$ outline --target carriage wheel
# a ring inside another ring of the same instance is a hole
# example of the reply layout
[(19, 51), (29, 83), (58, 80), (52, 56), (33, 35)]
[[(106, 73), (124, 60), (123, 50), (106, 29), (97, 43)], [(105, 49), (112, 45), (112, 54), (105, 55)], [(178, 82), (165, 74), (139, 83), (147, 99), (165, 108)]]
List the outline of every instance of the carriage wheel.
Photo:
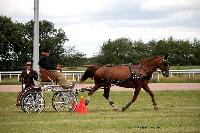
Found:
[(75, 111), (75, 106), (73, 105), (77, 104), (77, 99), (75, 95), (73, 93), (69, 92), (57, 92), (53, 95), (52, 102), (52, 107), (58, 112), (68, 111), (73, 112)]
[(42, 93), (36, 92), (30, 92), (26, 94), (25, 94), (23, 98), (22, 97), (21, 105), (21, 109), (25, 112), (29, 113), (36, 112), (41, 112), (43, 111), (45, 107), (45, 103), (44, 99), (41, 94)]

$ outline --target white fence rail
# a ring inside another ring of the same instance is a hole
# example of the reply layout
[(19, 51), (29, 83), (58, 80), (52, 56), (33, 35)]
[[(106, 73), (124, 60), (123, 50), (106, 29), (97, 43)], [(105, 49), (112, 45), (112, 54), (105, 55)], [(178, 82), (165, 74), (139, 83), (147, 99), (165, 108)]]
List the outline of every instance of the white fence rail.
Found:
[[(186, 70), (169, 70), (169, 77), (172, 78), (173, 76), (188, 75), (188, 77), (194, 77), (198, 75), (200, 75), (200, 69), (188, 69)], [(153, 76), (152, 77), (158, 76), (157, 77), (158, 82), (159, 80), (161, 75), (162, 75), (160, 70), (157, 70), (157, 72), (154, 72)]]
[[(169, 73), (169, 77), (171, 78), (176, 75), (176, 76), (181, 75), (188, 75), (188, 77), (194, 77), (198, 74), (200, 74), (200, 69), (190, 69), (186, 70), (170, 70)], [(0, 82), (1, 82), (3, 77), (6, 76), (10, 78), (8, 79), (12, 79), (13, 76), (16, 76), (17, 78), (17, 80), (19, 80), (21, 73), (21, 71), (1, 71), (0, 74)], [(79, 80), (82, 76), (84, 72), (85, 71), (63, 71), (64, 76), (67, 78), (68, 76), (72, 76), (72, 80), (77, 80), (75, 79)], [(156, 77), (159, 82), (159, 80), (161, 75), (162, 75), (160, 70), (156, 71), (158, 72), (154, 72), (153, 77), (154, 78)]]
[[(19, 81), (20, 76), (22, 71), (1, 71), (0, 74), (0, 83), (2, 81), (2, 77), (6, 76), (10, 78), (8, 79), (12, 79), (13, 76), (16, 76), (18, 81)], [(62, 71), (65, 77), (66, 78), (70, 76), (72, 77), (72, 80), (77, 80), (75, 79), (79, 80), (80, 79), (82, 75), (85, 71)]]

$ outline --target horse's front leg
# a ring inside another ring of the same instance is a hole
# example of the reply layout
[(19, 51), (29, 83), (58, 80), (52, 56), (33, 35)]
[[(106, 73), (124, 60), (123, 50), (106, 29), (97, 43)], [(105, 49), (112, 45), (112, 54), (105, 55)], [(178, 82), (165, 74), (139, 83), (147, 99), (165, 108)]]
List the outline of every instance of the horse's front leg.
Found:
[(88, 95), (86, 100), (85, 101), (85, 105), (87, 106), (89, 104), (91, 95), (99, 88), (101, 87), (99, 85), (95, 85), (92, 89), (92, 90), (88, 92)]
[(118, 110), (117, 106), (116, 106), (112, 100), (112, 99), (109, 98), (110, 86), (111, 88), (110, 84), (109, 86), (104, 87), (104, 92), (103, 96), (108, 100), (111, 106), (114, 111)]
[(124, 111), (134, 102), (136, 102), (134, 101), (138, 98), (137, 97), (141, 90), (141, 87), (135, 87), (135, 90), (134, 95), (131, 101), (126, 104), (126, 106), (122, 107), (122, 111)]
[(151, 96), (153, 105), (154, 105), (154, 109), (157, 110), (159, 109), (156, 102), (155, 101), (154, 94), (153, 93), (148, 86), (149, 85), (146, 85), (142, 88)]

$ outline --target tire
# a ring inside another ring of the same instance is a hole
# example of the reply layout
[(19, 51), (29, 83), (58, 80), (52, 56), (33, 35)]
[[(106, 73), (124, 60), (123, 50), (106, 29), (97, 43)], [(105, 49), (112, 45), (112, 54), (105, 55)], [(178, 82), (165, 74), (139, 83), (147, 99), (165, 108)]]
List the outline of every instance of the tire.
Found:
[(25, 112), (30, 113), (39, 112), (39, 113), (43, 111), (45, 107), (45, 102), (43, 97), (41, 93), (42, 92), (34, 91), (30, 91), (26, 93), (23, 97), (21, 103), (21, 109)]
[(73, 105), (76, 105), (78, 101), (77, 100), (76, 96), (71, 92), (64, 92), (60, 91), (55, 93), (54, 94), (52, 98), (52, 107), (58, 112), (65, 112), (63, 111), (74, 112), (75, 110), (75, 106)]

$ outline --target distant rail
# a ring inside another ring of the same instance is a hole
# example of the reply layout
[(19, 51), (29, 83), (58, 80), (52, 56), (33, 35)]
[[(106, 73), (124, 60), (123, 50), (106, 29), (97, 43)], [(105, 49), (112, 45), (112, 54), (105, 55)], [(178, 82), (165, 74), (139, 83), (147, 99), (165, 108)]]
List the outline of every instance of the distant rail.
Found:
[[(169, 70), (169, 77), (171, 78), (176, 75), (176, 76), (179, 75), (188, 75), (188, 77), (194, 77), (198, 74), (200, 74), (200, 69), (188, 69), (186, 70)], [(5, 75), (7, 77), (10, 79), (12, 79), (13, 76), (17, 77), (17, 80), (19, 80), (20, 76), (22, 71), (0, 71), (0, 83)], [(79, 80), (82, 76), (85, 71), (62, 71), (65, 77), (65, 78), (70, 77), (72, 77), (72, 80)], [(157, 70), (157, 71), (153, 73), (153, 78), (155, 78), (156, 77), (159, 82), (159, 80), (161, 75), (162, 75), (160, 70)]]
[[(188, 75), (188, 77), (194, 77), (200, 74), (200, 69), (188, 69), (186, 70), (169, 70), (169, 77), (172, 78), (174, 76), (184, 75)], [(161, 73), (161, 70), (156, 70), (158, 71), (153, 73), (153, 77), (157, 75), (157, 80), (159, 81)]]
[[(72, 80), (79, 80), (82, 76), (85, 71), (62, 71), (64, 76), (66, 77), (64, 78), (71, 77), (72, 77)], [(0, 71), (0, 83), (2, 80), (3, 76), (6, 76), (10, 79), (12, 79), (13, 76), (16, 76), (18, 81), (19, 81), (20, 76), (22, 72), (23, 71)]]

